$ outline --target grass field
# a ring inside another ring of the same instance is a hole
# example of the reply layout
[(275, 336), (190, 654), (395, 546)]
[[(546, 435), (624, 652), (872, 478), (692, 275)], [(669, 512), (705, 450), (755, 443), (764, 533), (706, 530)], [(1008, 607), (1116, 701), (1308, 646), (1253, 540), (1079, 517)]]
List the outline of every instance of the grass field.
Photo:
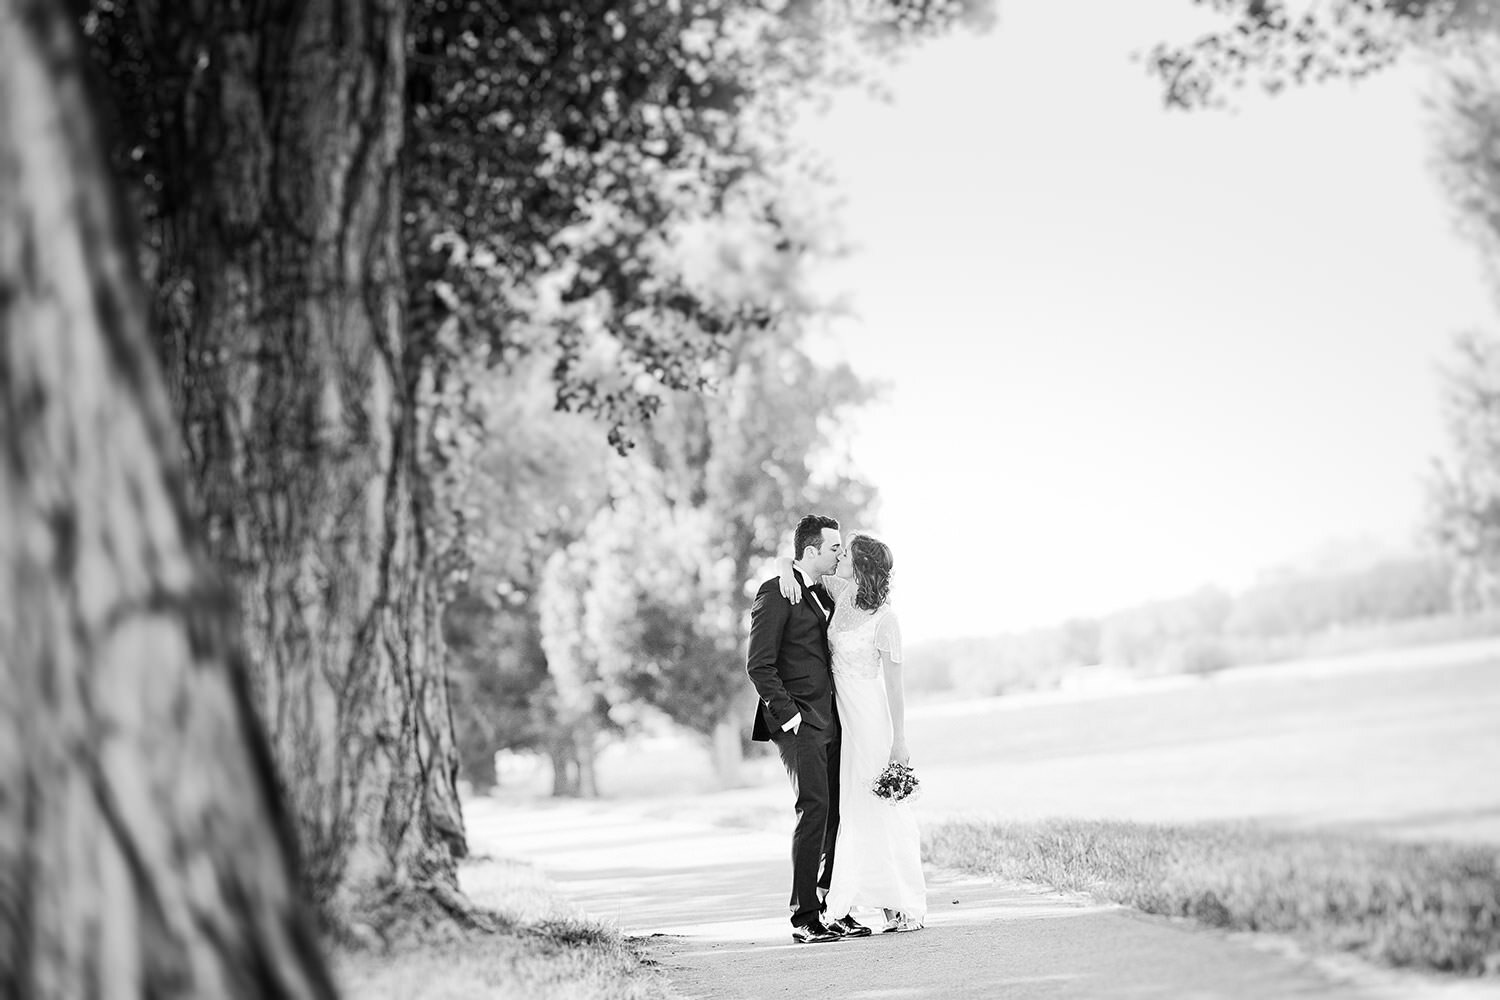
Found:
[[(1500, 842), (1500, 642), (1396, 650), (1374, 657), (1239, 669), (1205, 677), (1181, 677), (1096, 696), (1061, 695), (1021, 696), (916, 706), (908, 716), (909, 744), (925, 785), (919, 813), (925, 821), (953, 818), (1023, 821), (1057, 817), (1166, 823), (1249, 819), (1284, 828), (1333, 830), (1414, 841)], [(746, 762), (751, 788), (715, 795), (704, 749), (689, 739), (631, 742), (611, 749), (600, 759), (600, 785), (606, 797), (700, 800), (704, 807), (749, 814), (760, 807), (784, 813), (785, 776), (773, 756)]]
[(935, 825), (924, 837), (924, 854), (931, 863), (1013, 879), (1038, 881), (1062, 890), (1079, 891), (1155, 914), (1190, 918), (1223, 929), (1289, 934), (1321, 949), (1353, 952), (1386, 964), (1473, 975), (1500, 973), (1500, 853), (1490, 848), (1418, 845), (1331, 834), (1271, 831), (1253, 825), (1216, 823), (1184, 827), (1102, 821), (1064, 821), (1013, 823), (961, 821)]
[(1064, 817), (1162, 822), (1253, 819), (1285, 827), (1343, 830), (1411, 840), (1500, 841), (1500, 655), (1473, 655), (1475, 646), (1464, 646), (1444, 658), (1422, 649), (1383, 661), (1385, 670), (1320, 670), (1313, 664), (1242, 671), (1097, 699), (1028, 703), (1023, 699), (926, 708), (915, 712), (907, 728), (915, 760), (927, 771), (925, 810), (933, 817), (965, 814), (1010, 820)]
[(388, 952), (339, 950), (332, 955), (335, 975), (343, 995), (364, 1000), (551, 1000), (665, 1000), (671, 995), (664, 979), (644, 963), (638, 947), (609, 926), (584, 917), (530, 866), (502, 860), (474, 859), (461, 865), (460, 883), (473, 904), (496, 915), (500, 929), (493, 933), (451, 930), (444, 941), (424, 940), (394, 945)]

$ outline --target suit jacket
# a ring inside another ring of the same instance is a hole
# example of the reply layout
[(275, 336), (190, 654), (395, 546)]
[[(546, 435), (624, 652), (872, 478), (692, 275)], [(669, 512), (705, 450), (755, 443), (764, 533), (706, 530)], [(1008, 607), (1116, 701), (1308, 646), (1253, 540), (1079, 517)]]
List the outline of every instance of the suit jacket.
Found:
[[(752, 735), (755, 741), (767, 741), (800, 711), (803, 725), (837, 732), (827, 633), (827, 619), (810, 595), (794, 605), (781, 594), (777, 577), (761, 584), (752, 607), (746, 670), (759, 696)], [(819, 596), (831, 615), (832, 603), (819, 586)]]

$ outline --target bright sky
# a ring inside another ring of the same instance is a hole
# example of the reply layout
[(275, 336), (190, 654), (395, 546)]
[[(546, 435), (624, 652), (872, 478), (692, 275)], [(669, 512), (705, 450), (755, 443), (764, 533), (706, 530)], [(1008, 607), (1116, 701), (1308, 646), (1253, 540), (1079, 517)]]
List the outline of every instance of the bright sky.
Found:
[(855, 460), (883, 492), (880, 527), (897, 555), (897, 603), (908, 638), (992, 633), (1108, 611), (1212, 581), (1234, 586), (1330, 540), (1363, 537), (1399, 546), (1413, 539), (1422, 513), (1422, 475), (1443, 444), (1436, 372), (1457, 329), (1499, 325), (1473, 250), (1458, 237), (1433, 170), (1417, 69), (1266, 99), (1247, 93), (1240, 113), (1165, 113), (1156, 85), (1128, 55), (1159, 39), (1192, 37), (1208, 15), (1187, 0), (1001, 0), (1000, 23), (989, 37), (948, 39), (917, 54), (894, 77), (894, 105), (849, 98), (818, 131), (841, 174), (849, 235), (862, 249), (827, 276), (827, 287), (849, 289), (859, 316), (838, 330), (836, 345), (858, 368), (892, 383), (891, 402), (853, 427)]

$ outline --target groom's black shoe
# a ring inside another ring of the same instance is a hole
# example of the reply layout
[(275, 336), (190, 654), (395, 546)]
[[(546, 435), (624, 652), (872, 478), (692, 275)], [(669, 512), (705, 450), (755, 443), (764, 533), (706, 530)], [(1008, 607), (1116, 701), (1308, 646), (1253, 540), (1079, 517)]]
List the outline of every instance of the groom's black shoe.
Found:
[(834, 941), (838, 940), (840, 936), (815, 918), (808, 923), (792, 927), (792, 937), (795, 943), (816, 943)]
[(831, 921), (827, 921), (825, 925), (832, 932), (842, 937), (863, 937), (873, 935), (873, 930), (869, 927), (861, 924), (849, 914)]

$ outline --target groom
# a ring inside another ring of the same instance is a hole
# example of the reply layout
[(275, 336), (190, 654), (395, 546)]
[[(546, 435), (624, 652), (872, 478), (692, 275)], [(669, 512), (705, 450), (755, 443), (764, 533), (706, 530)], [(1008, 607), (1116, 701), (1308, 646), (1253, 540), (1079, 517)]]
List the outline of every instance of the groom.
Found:
[(760, 697), (751, 738), (774, 743), (789, 775), (798, 813), (792, 843), (793, 880), (790, 903), (793, 940), (799, 943), (825, 942), (848, 936), (864, 936), (871, 931), (848, 917), (823, 921), (820, 897), (830, 885), (838, 820), (839, 727), (834, 704), (827, 635), (834, 604), (819, 579), (834, 572), (841, 544), (837, 520), (810, 513), (796, 525), (794, 566), (808, 599), (794, 604), (781, 595), (778, 578), (768, 580), (759, 588), (753, 605), (746, 670)]

